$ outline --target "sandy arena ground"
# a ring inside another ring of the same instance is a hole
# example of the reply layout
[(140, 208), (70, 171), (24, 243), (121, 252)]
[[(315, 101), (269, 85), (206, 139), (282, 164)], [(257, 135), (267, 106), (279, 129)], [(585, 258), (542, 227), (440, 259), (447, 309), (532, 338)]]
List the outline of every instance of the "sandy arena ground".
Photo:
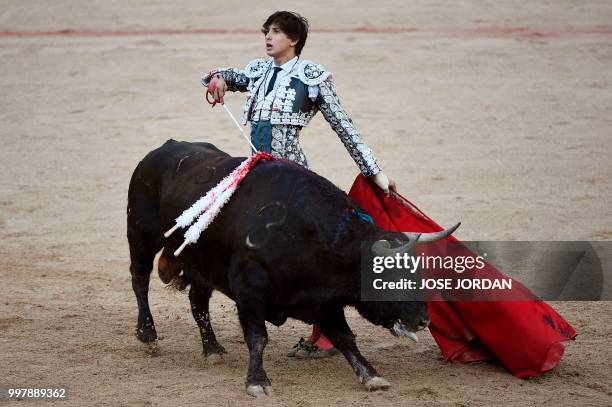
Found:
[[(553, 303), (555, 307), (579, 332), (577, 341), (568, 345), (564, 359), (554, 370), (537, 379), (519, 380), (498, 365), (483, 363), (464, 365), (444, 363), (432, 336), (423, 332), (419, 344), (405, 343), (349, 312), (362, 352), (394, 386), (388, 391), (369, 394), (361, 387), (343, 357), (305, 362), (284, 357), (286, 351), (309, 328), (294, 320), (279, 328), (270, 326), (264, 366), (274, 383), (275, 397), (256, 402), (243, 392), (247, 355), (233, 302), (215, 294), (212, 315), (218, 338), (229, 352), (220, 365), (202, 361), (199, 334), (190, 314), (187, 296), (167, 290), (154, 272), (149, 296), (162, 345), (159, 357), (145, 357), (134, 336), (137, 308), (130, 284), (125, 214), (128, 181), (139, 159), (169, 138), (211, 142), (233, 155), (246, 155), (245, 145), (223, 110), (206, 106), (199, 80), (202, 73), (217, 66), (242, 66), (252, 58), (264, 56), (262, 34), (162, 34), (159, 29), (258, 29), (266, 16), (280, 7), (298, 11), (310, 18), (312, 29), (337, 31), (311, 33), (303, 56), (332, 69), (342, 102), (389, 175), (396, 180), (401, 192), (442, 225), (464, 222), (457, 235), (461, 240), (612, 240), (612, 4), (607, 1), (558, 0), (553, 2), (493, 1), (379, 1), (374, 3), (313, 1), (294, 4), (265, 1), (253, 11), (236, 1), (100, 1), (0, 1), (0, 143), (0, 252), (4, 262), (0, 272), (0, 386), (68, 386), (70, 399), (61, 405), (301, 405), (539, 405), (612, 405), (612, 302)], [(302, 140), (313, 169), (347, 191), (358, 170), (321, 115), (303, 132)], [(240, 112), (243, 95), (229, 95), (227, 104), (236, 115)], [(96, 34), (50, 35), (62, 29), (101, 30)], [(110, 35), (117, 29), (148, 31), (140, 35)], [(404, 32), (375, 32), (386, 27), (402, 28)], [(371, 33), (350, 30), (369, 26)]]

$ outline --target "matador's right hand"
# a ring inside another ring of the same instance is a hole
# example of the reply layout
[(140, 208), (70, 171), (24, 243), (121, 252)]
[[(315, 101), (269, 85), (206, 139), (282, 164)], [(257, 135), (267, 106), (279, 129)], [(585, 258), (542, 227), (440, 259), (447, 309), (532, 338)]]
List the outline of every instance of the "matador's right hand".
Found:
[(212, 96), (215, 103), (224, 103), (224, 96), (227, 89), (227, 85), (222, 75), (216, 74), (210, 82), (207, 88), (207, 95), (209, 92)]

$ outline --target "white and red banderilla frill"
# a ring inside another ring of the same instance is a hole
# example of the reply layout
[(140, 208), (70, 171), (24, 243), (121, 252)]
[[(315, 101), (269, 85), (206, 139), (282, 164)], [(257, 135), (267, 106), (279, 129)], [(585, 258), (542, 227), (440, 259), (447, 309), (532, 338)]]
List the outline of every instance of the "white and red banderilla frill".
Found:
[[(173, 254), (177, 257), (188, 244), (196, 242), (199, 238), (201, 234), (210, 224), (229, 200), (239, 185), (249, 172), (261, 159), (274, 160), (274, 158), (271, 154), (264, 152), (259, 152), (244, 161), (231, 173), (218, 183), (219, 184), (210, 190), (177, 218), (175, 226), (166, 232), (163, 236), (168, 237), (179, 228), (184, 228), (192, 224), (184, 234), (185, 239), (183, 243)], [(196, 217), (198, 218), (196, 222), (192, 223)]]

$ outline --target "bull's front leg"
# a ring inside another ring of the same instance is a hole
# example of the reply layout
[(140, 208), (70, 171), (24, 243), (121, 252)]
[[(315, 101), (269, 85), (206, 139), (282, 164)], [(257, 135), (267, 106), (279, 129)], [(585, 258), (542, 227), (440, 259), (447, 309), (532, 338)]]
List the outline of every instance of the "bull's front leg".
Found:
[(335, 307), (325, 311), (325, 315), (317, 322), (323, 332), (338, 350), (342, 352), (360, 381), (370, 391), (385, 389), (390, 388), (390, 383), (380, 376), (377, 372), (361, 354), (356, 344), (355, 336), (348, 325), (342, 307)]
[(203, 348), (203, 356), (207, 357), (211, 355), (220, 355), (226, 353), (226, 349), (218, 343), (210, 321), (209, 306), (209, 302), (213, 289), (209, 287), (199, 287), (192, 283), (189, 293), (189, 298), (191, 305), (192, 314), (199, 328), (201, 336)]

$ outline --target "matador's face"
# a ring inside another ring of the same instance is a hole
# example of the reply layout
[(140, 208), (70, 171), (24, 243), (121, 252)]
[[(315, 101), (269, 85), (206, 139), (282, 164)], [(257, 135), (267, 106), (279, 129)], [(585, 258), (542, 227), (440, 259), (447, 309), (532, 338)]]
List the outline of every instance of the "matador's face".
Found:
[(298, 41), (290, 39), (276, 24), (271, 24), (268, 29), (263, 31), (265, 38), (266, 52), (269, 57), (284, 59), (283, 57), (288, 57), (285, 59), (289, 59), (295, 56), (295, 46)]

